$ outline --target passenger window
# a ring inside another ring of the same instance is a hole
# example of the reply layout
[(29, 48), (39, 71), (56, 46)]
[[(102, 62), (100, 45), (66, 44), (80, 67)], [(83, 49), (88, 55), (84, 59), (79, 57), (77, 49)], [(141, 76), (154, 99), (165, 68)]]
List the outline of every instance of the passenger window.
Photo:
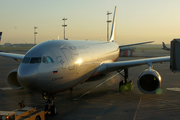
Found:
[(30, 63), (41, 63), (41, 57), (33, 57), (32, 59), (31, 57)]
[(53, 59), (51, 57), (47, 56), (46, 58), (49, 64), (50, 63), (54, 63)]
[(24, 57), (22, 63), (29, 63), (30, 61), (30, 57)]
[(47, 57), (43, 57), (43, 63), (48, 63), (47, 59), (45, 58)]

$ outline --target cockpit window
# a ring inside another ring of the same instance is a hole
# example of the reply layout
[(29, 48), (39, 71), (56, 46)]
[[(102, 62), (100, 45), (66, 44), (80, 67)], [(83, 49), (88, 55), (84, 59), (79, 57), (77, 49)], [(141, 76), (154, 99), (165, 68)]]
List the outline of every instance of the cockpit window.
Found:
[(41, 57), (32, 57), (30, 61), (30, 63), (41, 63)]
[(42, 62), (45, 63), (54, 63), (53, 59), (51, 57), (47, 56), (43, 56), (42, 58), (40, 57), (31, 57), (33, 58), (28, 57), (24, 57), (23, 61), (21, 62), (24, 63), (32, 63), (30, 64), (37, 63), (41, 63), (41, 58), (42, 60)]
[(22, 63), (29, 63), (30, 61), (30, 57), (24, 57)]
[(49, 64), (50, 63), (54, 63), (53, 59), (51, 57), (47, 56), (46, 57), (46, 58)]
[(48, 56), (44, 56), (42, 59), (43, 63), (54, 63), (54, 62), (52, 58)]
[(42, 59), (43, 63), (48, 63), (47, 59), (45, 58), (47, 57), (43, 57), (43, 61)]

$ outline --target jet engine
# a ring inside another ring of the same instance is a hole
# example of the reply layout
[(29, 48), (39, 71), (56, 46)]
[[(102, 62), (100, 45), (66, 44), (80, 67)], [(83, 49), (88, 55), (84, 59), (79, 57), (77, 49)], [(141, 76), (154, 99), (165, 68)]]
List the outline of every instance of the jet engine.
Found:
[(151, 94), (156, 93), (157, 89), (161, 87), (161, 77), (159, 73), (155, 70), (151, 69), (151, 70), (148, 69), (144, 71), (139, 75), (137, 83), (138, 85), (139, 90), (142, 92), (147, 94)]
[(9, 85), (12, 89), (22, 89), (22, 87), (19, 83), (17, 77), (17, 69), (12, 70), (8, 75), (7, 80), (7, 81)]

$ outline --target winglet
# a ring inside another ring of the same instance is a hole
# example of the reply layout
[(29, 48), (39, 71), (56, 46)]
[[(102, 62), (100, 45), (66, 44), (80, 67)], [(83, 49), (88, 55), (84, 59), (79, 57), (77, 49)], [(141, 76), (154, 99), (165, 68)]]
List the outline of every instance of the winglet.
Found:
[(1, 40), (2, 32), (0, 32), (0, 42)]
[(113, 42), (115, 40), (115, 36), (116, 22), (116, 15), (117, 7), (115, 5), (114, 14), (112, 25), (111, 34), (109, 42)]

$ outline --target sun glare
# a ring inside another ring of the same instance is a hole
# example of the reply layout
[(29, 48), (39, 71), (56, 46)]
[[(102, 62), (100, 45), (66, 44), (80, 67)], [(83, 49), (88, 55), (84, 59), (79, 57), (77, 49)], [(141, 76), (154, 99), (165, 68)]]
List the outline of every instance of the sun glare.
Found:
[(82, 61), (83, 60), (79, 59), (74, 63), (79, 64), (83, 63), (82, 62)]

